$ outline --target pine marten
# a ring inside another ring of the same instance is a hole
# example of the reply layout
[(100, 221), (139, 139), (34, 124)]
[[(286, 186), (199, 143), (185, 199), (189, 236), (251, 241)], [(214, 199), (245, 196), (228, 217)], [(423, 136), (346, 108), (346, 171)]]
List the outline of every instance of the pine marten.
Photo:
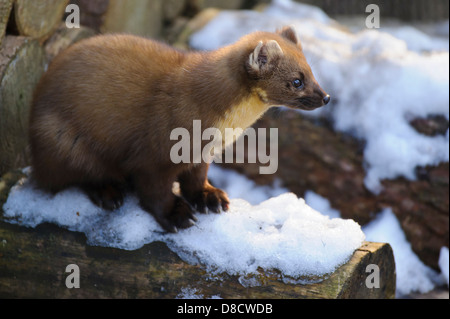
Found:
[[(212, 186), (207, 179), (208, 163), (194, 164), (174, 164), (168, 155), (174, 142), (169, 139), (171, 130), (181, 127), (191, 131), (193, 120), (201, 120), (203, 128), (249, 127), (271, 106), (285, 106), (297, 109), (311, 110), (327, 104), (331, 99), (316, 81), (302, 51), (302, 47), (293, 28), (286, 27), (274, 33), (257, 32), (243, 37), (236, 43), (212, 52), (184, 52), (158, 42), (130, 35), (102, 35), (84, 40), (72, 46), (56, 57), (39, 83), (34, 94), (30, 119), (30, 141), (32, 160), (32, 176), (38, 187), (54, 193), (68, 187), (77, 186), (84, 190), (94, 203), (108, 210), (114, 210), (122, 205), (125, 192), (132, 186), (140, 201), (140, 205), (153, 216), (166, 231), (172, 232), (192, 226), (195, 220), (194, 211), (206, 212), (206, 208), (213, 212), (228, 209), (229, 200), (225, 192)], [(172, 185), (177, 179), (180, 183), (181, 197), (172, 193)]]

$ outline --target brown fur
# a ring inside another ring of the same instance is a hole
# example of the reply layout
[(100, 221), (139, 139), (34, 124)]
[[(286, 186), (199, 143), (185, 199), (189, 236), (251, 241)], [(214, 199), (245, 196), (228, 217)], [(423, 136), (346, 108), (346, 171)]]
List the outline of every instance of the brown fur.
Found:
[[(201, 119), (203, 128), (248, 127), (271, 106), (278, 105), (309, 109), (321, 106), (326, 95), (316, 82), (309, 67), (293, 30), (286, 28), (276, 34), (260, 32), (248, 35), (233, 45), (208, 53), (178, 51), (161, 43), (129, 35), (107, 35), (90, 38), (72, 46), (54, 60), (36, 89), (31, 112), (30, 137), (32, 156), (33, 176), (40, 187), (55, 192), (70, 186), (81, 186), (96, 204), (112, 210), (122, 204), (125, 185), (132, 185), (139, 196), (142, 207), (152, 213), (165, 230), (170, 231), (191, 226), (195, 219), (191, 205), (200, 211), (227, 209), (229, 201), (225, 193), (209, 184), (207, 180), (208, 164), (173, 164), (168, 156), (174, 142), (169, 139), (171, 130), (181, 126), (192, 132), (193, 119)], [(179, 179), (183, 198), (172, 194), (172, 183)], [(292, 82), (297, 77), (305, 83), (301, 90), (292, 87)]]

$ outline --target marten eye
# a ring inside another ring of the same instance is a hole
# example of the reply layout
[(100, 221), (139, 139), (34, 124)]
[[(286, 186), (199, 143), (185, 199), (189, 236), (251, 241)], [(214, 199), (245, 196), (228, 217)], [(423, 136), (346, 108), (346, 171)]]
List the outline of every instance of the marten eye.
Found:
[(300, 80), (300, 79), (296, 79), (292, 81), (293, 86), (296, 88), (302, 88), (304, 85), (303, 81)]

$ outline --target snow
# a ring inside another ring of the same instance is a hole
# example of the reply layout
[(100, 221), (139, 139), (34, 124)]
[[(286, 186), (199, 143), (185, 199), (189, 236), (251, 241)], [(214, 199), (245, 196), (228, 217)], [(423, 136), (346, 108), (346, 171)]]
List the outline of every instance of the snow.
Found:
[(400, 224), (390, 208), (387, 208), (380, 213), (377, 218), (363, 228), (367, 241), (384, 242), (389, 243), (392, 247), (396, 264), (397, 288), (397, 296), (403, 296), (415, 292), (425, 293), (430, 291), (434, 288), (436, 284), (441, 284), (438, 274), (434, 270), (423, 264), (417, 256), (412, 250), (411, 246), (401, 228)]
[(169, 243), (169, 247), (176, 245), (185, 260), (189, 260), (194, 250), (195, 258), (189, 261), (194, 264), (198, 259), (207, 266), (209, 271), (218, 273), (225, 272), (232, 274), (256, 274), (258, 267), (265, 269), (282, 269), (283, 274), (292, 277), (298, 277), (308, 275), (320, 276), (331, 273), (337, 266), (346, 262), (355, 249), (359, 248), (364, 239), (360, 226), (351, 220), (331, 219), (322, 215), (306, 205), (304, 201), (291, 193), (286, 193), (253, 206), (241, 199), (233, 199), (229, 213), (217, 215), (200, 215), (198, 226), (185, 230), (181, 236), (175, 235), (168, 235), (174, 241)]
[(177, 295), (175, 299), (204, 299), (204, 297), (202, 294), (198, 293), (197, 289), (188, 287), (184, 287), (186, 288), (182, 288), (181, 292)]
[[(181, 292), (174, 298), (177, 299), (205, 299), (205, 296), (199, 292), (196, 288), (187, 287), (183, 287), (181, 290)], [(223, 299), (219, 296), (221, 295), (212, 295), (210, 299)]]
[[(87, 196), (79, 190), (74, 188), (65, 190), (53, 196), (36, 189), (31, 181), (26, 178), (13, 187), (7, 201), (3, 206), (4, 216), (10, 222), (30, 227), (35, 227), (44, 222), (54, 223), (70, 230), (86, 233), (89, 244), (133, 250), (153, 241), (165, 241), (171, 249), (188, 262), (202, 265), (213, 274), (225, 272), (229, 274), (257, 274), (259, 267), (267, 270), (278, 269), (286, 276), (294, 278), (306, 276), (323, 276), (331, 273), (339, 266), (345, 263), (362, 243), (365, 237), (359, 225), (351, 220), (346, 220), (325, 216), (308, 206), (303, 199), (278, 187), (257, 186), (244, 177), (232, 172), (212, 167), (212, 179), (222, 183), (228, 183), (227, 191), (239, 186), (243, 193), (231, 195), (231, 201), (229, 213), (197, 215), (198, 221), (195, 226), (175, 234), (165, 234), (152, 216), (140, 208), (137, 198), (131, 194), (126, 196), (123, 207), (113, 212), (106, 212), (91, 203)], [(254, 203), (266, 199), (257, 205), (235, 197), (245, 197)]]
[(281, 182), (277, 180), (271, 185), (258, 185), (253, 181), (231, 169), (225, 169), (215, 165), (211, 165), (208, 174), (208, 178), (214, 181), (214, 186), (226, 190), (229, 198), (243, 199), (254, 205), (258, 204), (267, 199), (278, 196), (289, 191), (289, 190), (280, 186)]
[[(449, 119), (449, 66), (448, 33), (443, 37), (432, 36), (411, 26), (389, 27), (373, 30), (366, 29), (356, 32), (351, 32), (328, 17), (320, 9), (288, 0), (273, 1), (264, 12), (244, 11), (223, 11), (207, 25), (190, 38), (190, 46), (200, 50), (213, 50), (236, 41), (245, 34), (259, 30), (272, 32), (285, 25), (291, 25), (297, 30), (306, 56), (319, 83), (333, 97), (331, 105), (312, 112), (301, 112), (307, 116), (326, 116), (332, 120), (336, 129), (348, 133), (366, 141), (364, 156), (367, 167), (365, 184), (374, 194), (381, 191), (380, 180), (395, 178), (401, 176), (415, 180), (415, 166), (436, 165), (441, 162), (449, 160), (449, 135), (430, 137), (418, 133), (409, 123), (412, 118), (440, 114)], [(442, 25), (448, 25), (448, 21), (436, 24), (436, 33), (441, 33)]]
[(340, 212), (337, 210), (331, 207), (330, 203), (327, 199), (312, 191), (308, 190), (307, 192), (306, 190), (304, 197), (305, 201), (309, 206), (325, 215), (330, 217), (331, 218), (340, 218)]
[(444, 276), (445, 279), (447, 284), (447, 287), (449, 287), (449, 251), (448, 247), (442, 247), (440, 253), (440, 255), (438, 263), (443, 276)]
[(406, 42), (408, 50), (419, 52), (426, 51), (449, 51), (449, 41), (442, 38), (432, 38), (422, 31), (415, 28), (411, 26), (401, 26), (395, 27), (383, 28), (383, 32), (386, 32), (394, 36), (395, 38), (400, 39)]
[[(425, 293), (431, 291), (435, 286), (443, 284), (443, 280), (439, 277), (437, 273), (422, 262), (413, 251), (397, 219), (389, 207), (378, 214), (376, 218), (371, 222), (363, 227), (362, 229), (368, 241), (389, 243), (393, 250), (396, 266), (397, 282), (397, 296), (401, 297), (409, 294), (415, 292)], [(340, 212), (332, 207), (327, 199), (311, 191), (307, 191), (305, 195), (305, 200), (308, 205), (319, 211), (323, 214), (336, 218), (340, 218)], [(445, 278), (448, 286), (448, 275), (449, 269), (448, 264), (449, 256), (447, 247), (442, 247), (439, 262), (442, 275)]]

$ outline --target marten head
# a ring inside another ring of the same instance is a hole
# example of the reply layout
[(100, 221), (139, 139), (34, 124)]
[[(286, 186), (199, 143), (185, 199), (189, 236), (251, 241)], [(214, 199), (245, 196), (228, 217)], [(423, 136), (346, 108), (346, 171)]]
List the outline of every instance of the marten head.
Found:
[(286, 106), (299, 109), (308, 110), (312, 110), (325, 105), (329, 103), (330, 97), (318, 84), (302, 51), (302, 47), (295, 31), (290, 27), (285, 27), (277, 32), (277, 36), (272, 36), (273, 39), (260, 40), (250, 55), (246, 64), (246, 68), (250, 78), (255, 81), (254, 86), (256, 92), (264, 102), (272, 106)]

